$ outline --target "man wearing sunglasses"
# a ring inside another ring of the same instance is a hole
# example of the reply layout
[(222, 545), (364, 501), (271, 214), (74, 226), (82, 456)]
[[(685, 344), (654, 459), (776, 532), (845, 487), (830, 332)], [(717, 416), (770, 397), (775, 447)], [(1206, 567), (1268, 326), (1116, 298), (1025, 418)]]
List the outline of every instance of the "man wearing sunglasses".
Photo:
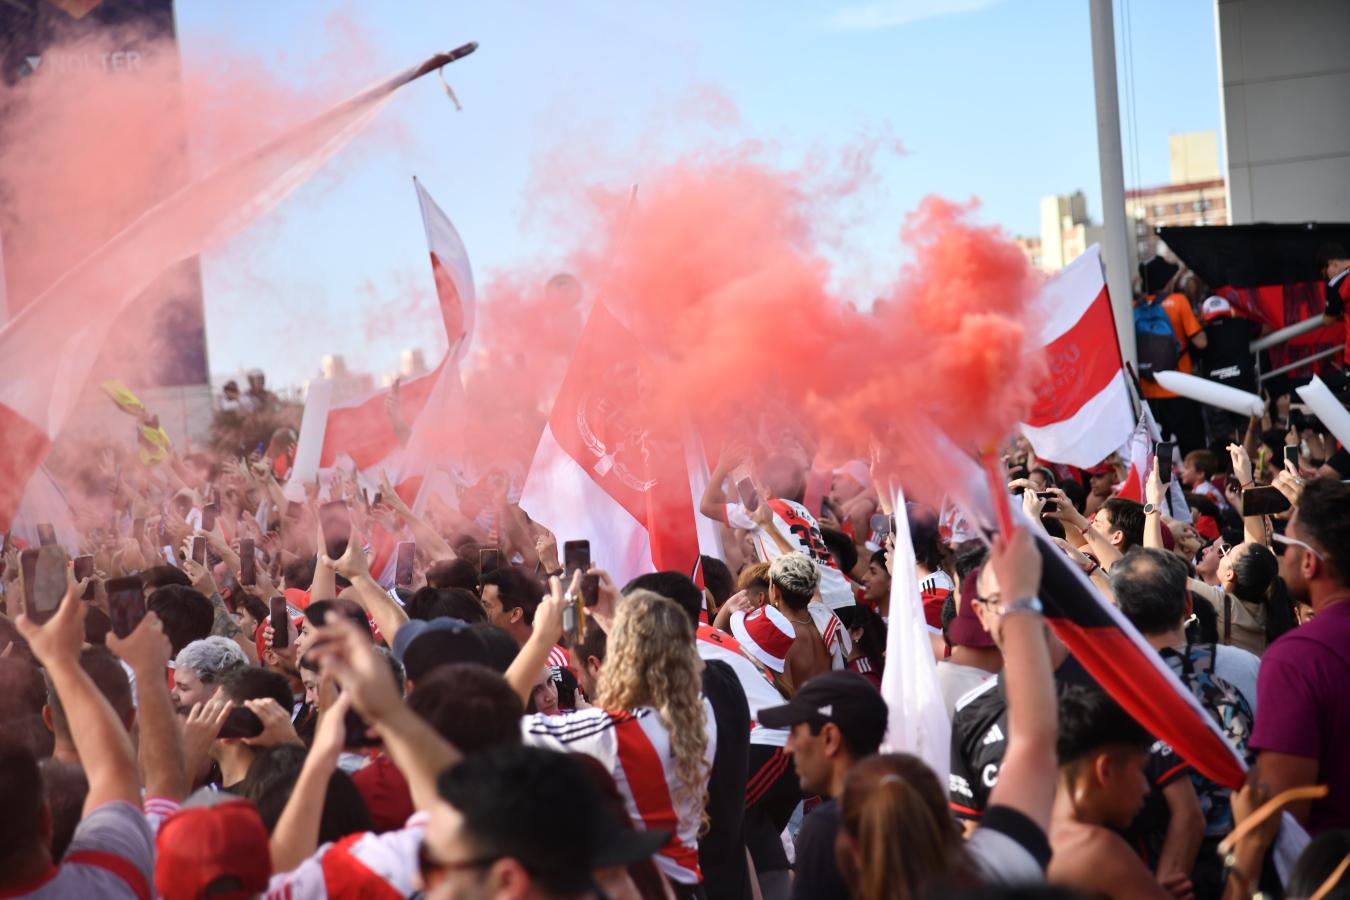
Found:
[(1287, 808), (1314, 836), (1333, 829), (1350, 827), (1350, 668), (1350, 485), (1323, 477), (1306, 483), (1285, 534), (1275, 538), (1284, 548), (1279, 569), (1294, 600), (1312, 605), (1316, 617), (1275, 641), (1263, 655), (1258, 682), (1259, 711), (1249, 745), (1259, 751), (1257, 764), (1260, 780), (1276, 793), (1300, 785), (1326, 784), (1331, 792), (1322, 800), (1293, 803)]

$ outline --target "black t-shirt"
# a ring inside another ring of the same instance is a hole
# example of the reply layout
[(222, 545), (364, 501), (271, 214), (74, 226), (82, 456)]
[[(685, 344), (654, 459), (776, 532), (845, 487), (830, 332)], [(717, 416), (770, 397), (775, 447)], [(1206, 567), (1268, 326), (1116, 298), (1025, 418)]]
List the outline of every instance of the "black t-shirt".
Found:
[(1238, 317), (1223, 316), (1207, 322), (1204, 329), (1208, 342), (1203, 354), (1204, 371), (1207, 378), (1225, 385), (1249, 392), (1256, 392), (1258, 385), (1254, 357), (1250, 350), (1250, 344), (1259, 334), (1260, 326), (1250, 320)]
[[(1008, 728), (1006, 696), (1001, 673), (961, 699), (953, 718), (951, 748), (951, 770), (949, 778), (949, 805), (954, 815), (961, 820), (979, 820), (988, 805), (989, 794), (996, 783), (1006, 747), (1006, 739)], [(1095, 684), (1090, 675), (1073, 657), (1068, 657), (1053, 675), (1058, 686)]]
[(744, 826), (745, 795), (748, 776), (750, 713), (744, 691), (733, 669), (725, 661), (706, 661), (702, 676), (703, 692), (712, 708), (717, 731), (717, 741), (710, 775), (706, 808), (709, 818), (708, 830), (698, 839), (699, 863), (704, 879), (703, 884), (708, 900), (723, 898), (730, 900), (751, 896), (750, 878), (745, 853)]
[(1193, 770), (1164, 741), (1155, 741), (1144, 771), (1151, 787), (1143, 806), (1135, 819), (1122, 835), (1129, 844), (1134, 847), (1151, 870), (1156, 867), (1170, 819), (1170, 812), (1163, 790), (1177, 780), (1189, 777)]
[(837, 836), (841, 825), (840, 811), (837, 800), (832, 799), (822, 803), (805, 817), (796, 840), (796, 858), (791, 900), (849, 900), (849, 892), (838, 869), (835, 849)]

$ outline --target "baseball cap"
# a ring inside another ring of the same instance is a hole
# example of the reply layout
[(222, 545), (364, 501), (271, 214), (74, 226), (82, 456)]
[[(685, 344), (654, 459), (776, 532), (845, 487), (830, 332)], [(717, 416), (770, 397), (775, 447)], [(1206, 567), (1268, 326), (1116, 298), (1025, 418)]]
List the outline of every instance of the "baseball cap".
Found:
[(1232, 306), (1226, 298), (1219, 296), (1211, 296), (1203, 302), (1201, 310), (1203, 319), (1207, 321), (1226, 316), (1233, 316)]
[(214, 900), (246, 900), (266, 890), (272, 871), (268, 833), (255, 807), (248, 801), (223, 793), (200, 791), (188, 800), (183, 809), (166, 820), (161, 827), (156, 838), (155, 885), (163, 900), (196, 900), (210, 896)]
[(750, 612), (738, 612), (733, 614), (730, 621), (730, 628), (737, 641), (763, 664), (776, 672), (782, 673), (785, 668), (786, 656), (795, 638), (795, 630), (785, 616), (774, 607), (767, 605)]
[(413, 641), (424, 634), (437, 633), (453, 633), (468, 632), (470, 625), (461, 619), (443, 616), (430, 620), (411, 619), (401, 625), (395, 636), (391, 650), (396, 658), (402, 660)]
[(993, 638), (982, 626), (974, 611), (973, 605), (977, 598), (977, 583), (982, 568), (975, 568), (967, 573), (960, 586), (957, 616), (951, 620), (947, 627), (947, 636), (952, 645), (973, 648), (987, 648), (995, 646)]
[(1115, 467), (1107, 461), (1091, 467), (1082, 470), (1089, 476), (1115, 475), (1116, 471)]
[(888, 708), (878, 690), (863, 676), (855, 672), (839, 670), (823, 673), (808, 680), (787, 704), (760, 710), (757, 719), (762, 726), (775, 729), (788, 728), (800, 723), (809, 723), (817, 727), (833, 722), (848, 738), (850, 743), (864, 746), (880, 742), (888, 724)]

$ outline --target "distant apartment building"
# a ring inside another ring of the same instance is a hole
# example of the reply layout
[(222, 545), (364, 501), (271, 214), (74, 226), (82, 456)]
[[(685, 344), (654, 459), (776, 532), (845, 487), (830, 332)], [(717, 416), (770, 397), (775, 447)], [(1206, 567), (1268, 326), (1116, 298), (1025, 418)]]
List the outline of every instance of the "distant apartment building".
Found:
[(1133, 222), (1138, 260), (1146, 259), (1167, 248), (1161, 247), (1154, 230), (1159, 226), (1225, 225), (1229, 222), (1226, 185), (1219, 164), (1217, 135), (1213, 130), (1169, 136), (1169, 184), (1155, 187), (1138, 188), (1126, 191), (1127, 214)]

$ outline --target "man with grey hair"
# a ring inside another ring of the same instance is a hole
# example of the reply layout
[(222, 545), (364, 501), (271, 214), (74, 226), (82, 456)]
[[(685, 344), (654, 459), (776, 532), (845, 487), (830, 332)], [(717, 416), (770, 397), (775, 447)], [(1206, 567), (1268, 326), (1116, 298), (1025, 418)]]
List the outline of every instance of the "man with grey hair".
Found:
[(809, 609), (819, 585), (820, 577), (816, 564), (802, 552), (784, 553), (772, 561), (769, 571), (769, 603), (788, 620), (795, 632), (795, 636), (785, 658), (784, 687), (793, 693), (810, 678), (834, 668), (832, 655), (827, 637), (823, 635)]
[(174, 703), (180, 708), (189, 708), (198, 703), (204, 703), (215, 694), (222, 679), (231, 672), (248, 665), (248, 661), (239, 645), (229, 638), (214, 635), (187, 644), (179, 653), (174, 663), (174, 684), (172, 692)]

